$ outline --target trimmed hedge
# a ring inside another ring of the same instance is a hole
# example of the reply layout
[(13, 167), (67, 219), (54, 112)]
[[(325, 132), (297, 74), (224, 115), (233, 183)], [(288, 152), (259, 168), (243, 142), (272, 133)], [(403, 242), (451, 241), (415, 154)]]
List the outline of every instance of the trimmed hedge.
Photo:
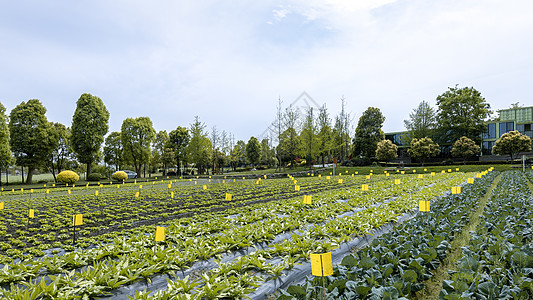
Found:
[(123, 171), (118, 171), (112, 174), (112, 178), (117, 181), (123, 181), (127, 179), (128, 177), (128, 175)]
[(69, 184), (73, 184), (79, 180), (79, 176), (78, 174), (74, 172), (69, 170), (67, 170), (60, 172), (57, 176), (57, 181), (62, 183)]
[(87, 180), (90, 181), (99, 181), (102, 177), (100, 173), (92, 173), (88, 175)]

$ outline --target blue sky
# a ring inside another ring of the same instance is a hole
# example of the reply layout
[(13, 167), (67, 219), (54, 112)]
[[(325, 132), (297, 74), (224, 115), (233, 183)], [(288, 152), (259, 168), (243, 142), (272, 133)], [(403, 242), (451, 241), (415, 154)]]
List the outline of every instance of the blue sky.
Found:
[(452, 86), (472, 86), (480, 91), (494, 109), (508, 108), (514, 102), (532, 106), (530, 89), (533, 74), (533, 1), (454, 0), (416, 1), (389, 0), (327, 1), (77, 1), (22, 1), (4, 1), (0, 13), (0, 101), (10, 110), (22, 101), (38, 98), (48, 108), (47, 119), (70, 126), (75, 103), (81, 94), (87, 92), (102, 98), (110, 113), (110, 131), (118, 131), (125, 117), (150, 116), (156, 130), (171, 130), (179, 126), (189, 126), (196, 115), (208, 126), (233, 133), (238, 140), (260, 135), (274, 119), (278, 96), (288, 106), (305, 90), (318, 104), (326, 103), (332, 118), (339, 112), (343, 95), (355, 124), (363, 111), (370, 106), (380, 107), (386, 118), (384, 131), (403, 131), (403, 121), (423, 99), (435, 105), (435, 98)]

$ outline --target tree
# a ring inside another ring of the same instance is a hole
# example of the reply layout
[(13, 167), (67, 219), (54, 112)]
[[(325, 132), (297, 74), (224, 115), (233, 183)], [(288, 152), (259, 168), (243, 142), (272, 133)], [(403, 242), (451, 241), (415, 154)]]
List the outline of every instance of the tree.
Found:
[(413, 158), (420, 160), (423, 166), (425, 161), (429, 158), (434, 157), (440, 153), (439, 145), (437, 144), (431, 139), (427, 137), (417, 139), (413, 139), (410, 144), (410, 148), (408, 150), (408, 154)]
[(11, 111), (9, 127), (10, 131), (10, 145), (16, 159), (16, 163), (23, 167), (28, 167), (28, 171), (26, 183), (31, 184), (32, 180), (33, 170), (44, 165), (44, 163), (56, 146), (56, 141), (51, 123), (47, 119), (45, 115), (46, 109), (38, 99), (32, 99), (27, 102), (23, 102), (17, 106)]
[(137, 118), (128, 118), (123, 121), (121, 128), (121, 141), (123, 148), (123, 157), (125, 161), (133, 164), (137, 174), (141, 174), (141, 169), (142, 165), (148, 163), (150, 160), (150, 146), (155, 136), (155, 131), (153, 128), (152, 121), (147, 117), (139, 117)]
[(205, 125), (200, 121), (198, 116), (196, 115), (194, 123), (190, 125), (191, 138), (188, 147), (188, 152), (190, 155), (191, 162), (193, 162), (198, 169), (199, 174), (203, 174), (209, 164), (209, 160), (212, 146), (211, 142), (207, 136), (209, 135), (205, 131)]
[(261, 145), (257, 139), (258, 138), (256, 138), (252, 136), (246, 145), (246, 155), (249, 160), (254, 166), (260, 162), (261, 154)]
[(165, 148), (169, 140), (169, 136), (165, 129), (156, 133), (153, 144), (152, 157), (152, 163), (157, 166), (161, 166), (163, 170), (162, 175), (166, 177), (166, 172), (169, 162), (169, 161), (164, 159)]
[(8, 123), (9, 123), (7, 115), (5, 114), (6, 110), (2, 103), (0, 103), (0, 186), (1, 184), (1, 171), (6, 169), (6, 174), (8, 174), (7, 169), (11, 164), (13, 160), (10, 144), (10, 139)]
[(101, 145), (104, 141), (104, 137), (108, 131), (109, 112), (101, 99), (88, 93), (84, 93), (80, 97), (77, 102), (75, 111), (72, 120), (71, 139), (70, 143), (74, 152), (81, 163), (87, 164), (87, 175), (91, 174), (91, 164), (97, 160)]
[(297, 153), (299, 153), (301, 148), (301, 142), (300, 138), (296, 133), (294, 128), (288, 128), (282, 133), (280, 142), (278, 145), (278, 150), (281, 154), (282, 161), (291, 163), (291, 166), (294, 166), (294, 162), (297, 156)]
[(169, 133), (169, 137), (168, 146), (174, 154), (174, 160), (177, 166), (181, 166), (181, 164), (187, 162), (187, 147), (189, 143), (190, 137), (188, 129), (184, 127), (179, 126), (174, 130)]
[(496, 140), (495, 144), (492, 149), (492, 154), (506, 155), (510, 155), (511, 161), (514, 159), (514, 155), (518, 155), (520, 152), (524, 152), (531, 151), (531, 138), (516, 131), (511, 131), (504, 134), (498, 139)]
[(370, 158), (375, 156), (378, 142), (384, 139), (385, 135), (381, 128), (385, 119), (379, 108), (369, 107), (362, 115), (359, 120), (355, 133), (355, 137), (353, 141), (354, 145), (354, 156), (361, 156)]
[(220, 152), (218, 148), (220, 140), (220, 134), (216, 126), (213, 126), (211, 130), (210, 139), (212, 146), (212, 170), (214, 175), (215, 173), (217, 168), (217, 164), (219, 161), (218, 157), (219, 153)]
[(266, 138), (261, 141), (261, 163), (269, 167), (274, 164), (273, 163), (274, 154), (269, 144), (269, 139)]
[(121, 133), (119, 132), (112, 132), (105, 138), (105, 145), (103, 150), (105, 164), (106, 163), (111, 166), (114, 166), (116, 171), (120, 170), (123, 162), (122, 154), (122, 150)]
[(398, 157), (397, 153), (398, 147), (389, 140), (386, 139), (379, 142), (378, 141), (376, 153), (376, 158), (381, 161), (388, 161), (394, 159)]
[(307, 158), (307, 162), (309, 165), (310, 170), (311, 168), (311, 163), (313, 159), (317, 154), (319, 150), (318, 145), (319, 141), (317, 135), (317, 130), (313, 113), (313, 108), (309, 107), (306, 112), (306, 116), (302, 125), (302, 131), (300, 135), (302, 143), (302, 149), (304, 154)]
[(466, 159), (475, 155), (479, 152), (480, 148), (474, 141), (470, 139), (465, 136), (462, 136), (461, 138), (456, 141), (455, 142), (452, 147), (451, 151), (451, 155), (454, 157), (459, 157), (463, 158), (463, 163), (466, 164)]
[(457, 140), (464, 135), (479, 144), (481, 140), (481, 135), (484, 129), (484, 120), (488, 118), (491, 113), (490, 106), (481, 95), (480, 92), (471, 87), (459, 88), (457, 85), (453, 88), (449, 88), (449, 90), (437, 97), (437, 108), (438, 138), (441, 143), (446, 143)]
[(332, 148), (334, 155), (342, 160), (346, 160), (348, 158), (350, 146), (350, 134), (351, 120), (350, 115), (345, 112), (345, 98), (341, 98), (342, 104), (342, 108), (340, 114), (336, 116), (334, 125), (333, 130), (333, 143)]
[(318, 152), (321, 157), (323, 168), (325, 164), (325, 158), (330, 157), (331, 153), (332, 143), (332, 137), (331, 120), (327, 111), (325, 103), (319, 110), (317, 125), (318, 125)]
[(239, 140), (233, 148), (231, 152), (231, 154), (230, 161), (234, 171), (236, 171), (237, 167), (240, 166), (244, 165), (246, 162), (247, 157), (246, 156), (246, 145), (244, 141), (240, 140)]
[(432, 137), (434, 129), (436, 125), (435, 110), (431, 107), (427, 101), (422, 101), (417, 108), (412, 111), (409, 115), (409, 119), (404, 121), (404, 125), (408, 132), (406, 142), (409, 143), (413, 138), (419, 139), (425, 137)]
[(71, 149), (69, 141), (70, 137), (70, 129), (66, 127), (60, 123), (52, 123), (52, 135), (54, 140), (53, 144), (57, 147), (54, 147), (52, 151), (50, 156), (46, 159), (46, 165), (48, 169), (52, 174), (56, 182), (56, 174), (59, 174), (63, 169), (67, 161), (71, 155)]
[(282, 157), (281, 148), (280, 149), (279, 145), (281, 142), (281, 136), (284, 130), (284, 123), (282, 119), (283, 118), (282, 107), (282, 102), (280, 97), (279, 96), (278, 101), (276, 119), (276, 131), (278, 143), (278, 147), (276, 147), (277, 157), (278, 155), (278, 161), (279, 171), (281, 172), (282, 165), (281, 163), (282, 159), (280, 158)]

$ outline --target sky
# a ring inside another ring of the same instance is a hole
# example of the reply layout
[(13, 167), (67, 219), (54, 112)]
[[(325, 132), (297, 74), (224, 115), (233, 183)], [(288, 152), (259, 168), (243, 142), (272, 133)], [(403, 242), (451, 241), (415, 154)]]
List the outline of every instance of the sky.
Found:
[(434, 106), (436, 97), (455, 85), (478, 89), (494, 110), (511, 107), (512, 102), (531, 107), (531, 85), (533, 81), (533, 1), (527, 0), (386, 0), (200, 1), (163, 0), (149, 1), (122, 0), (68, 1), (14, 1), (0, 0), (0, 101), (9, 111), (24, 100), (39, 99), (47, 109), (48, 120), (70, 126), (78, 98), (86, 92), (102, 99), (110, 113), (109, 131), (119, 131), (123, 120), (129, 117), (150, 117), (156, 130), (172, 130), (179, 126), (189, 126), (197, 115), (210, 131), (213, 126), (246, 141), (252, 136), (260, 137), (275, 119), (278, 98), (284, 105), (326, 105), (332, 119), (341, 111), (341, 98), (355, 125), (363, 112), (370, 106), (379, 108), (386, 118), (383, 128), (385, 132), (404, 130), (403, 122), (423, 99)]

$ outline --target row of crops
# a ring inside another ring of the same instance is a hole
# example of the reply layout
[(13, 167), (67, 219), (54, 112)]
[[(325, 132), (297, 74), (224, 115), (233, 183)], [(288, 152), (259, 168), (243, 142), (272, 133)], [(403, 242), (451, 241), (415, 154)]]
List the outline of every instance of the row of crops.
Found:
[[(202, 182), (159, 182), (143, 187), (133, 184), (90, 187), (69, 195), (67, 187), (52, 194), (33, 194), (31, 199), (14, 193), (0, 212), (2, 224), (7, 240), (3, 240), (2, 268), (0, 272), (0, 294), (7, 298), (76, 299), (80, 297), (101, 297), (107, 295), (119, 299), (129, 296), (147, 299), (191, 299), (239, 298), (249, 295), (255, 298), (264, 297), (265, 286), (288, 278), (294, 268), (306, 263), (310, 253), (334, 251), (342, 244), (369, 233), (385, 224), (396, 221), (401, 215), (413, 210), (421, 199), (435, 199), (476, 174), (454, 173), (441, 174), (349, 176), (292, 178), (287, 179), (220, 183)], [(68, 234), (72, 227), (72, 216), (76, 213), (83, 213), (84, 224), (79, 232), (82, 236), (75, 251)], [(154, 243), (155, 226), (146, 224), (165, 225), (165, 241)], [(36, 219), (28, 219), (26, 212), (32, 206), (38, 213)], [(302, 195), (312, 195), (312, 202), (309, 206), (302, 203)], [(471, 186), (482, 189), (488, 175)], [(32, 246), (45, 253), (30, 253)], [(231, 202), (224, 199), (226, 194), (233, 194)], [(360, 189), (363, 184), (370, 186), (367, 192)], [(46, 237), (59, 239), (52, 242)]]
[(533, 201), (532, 192), (528, 186), (528, 180), (533, 178), (533, 172), (527, 172), (525, 177), (522, 172), (510, 171), (498, 177), (496, 172), (491, 172), (471, 185), (464, 186), (460, 195), (449, 195), (431, 203), (431, 212), (421, 214), (374, 240), (369, 246), (343, 258), (342, 263), (335, 267), (332, 276), (309, 278), (301, 285), (294, 285), (282, 291), (278, 299), (404, 299), (411, 298), (424, 299), (426, 284), (435, 276), (437, 268), (442, 267), (450, 252), (450, 246), (455, 238), (472, 219), (474, 211), (480, 208), (480, 200), (488, 191), (493, 180), (495, 187), (487, 204), (483, 211), (482, 220), (475, 231), (469, 232), (472, 237), (466, 246), (462, 248), (462, 257), (445, 272), (450, 274), (436, 293), (442, 299), (533, 299), (533, 280), (532, 207)]

